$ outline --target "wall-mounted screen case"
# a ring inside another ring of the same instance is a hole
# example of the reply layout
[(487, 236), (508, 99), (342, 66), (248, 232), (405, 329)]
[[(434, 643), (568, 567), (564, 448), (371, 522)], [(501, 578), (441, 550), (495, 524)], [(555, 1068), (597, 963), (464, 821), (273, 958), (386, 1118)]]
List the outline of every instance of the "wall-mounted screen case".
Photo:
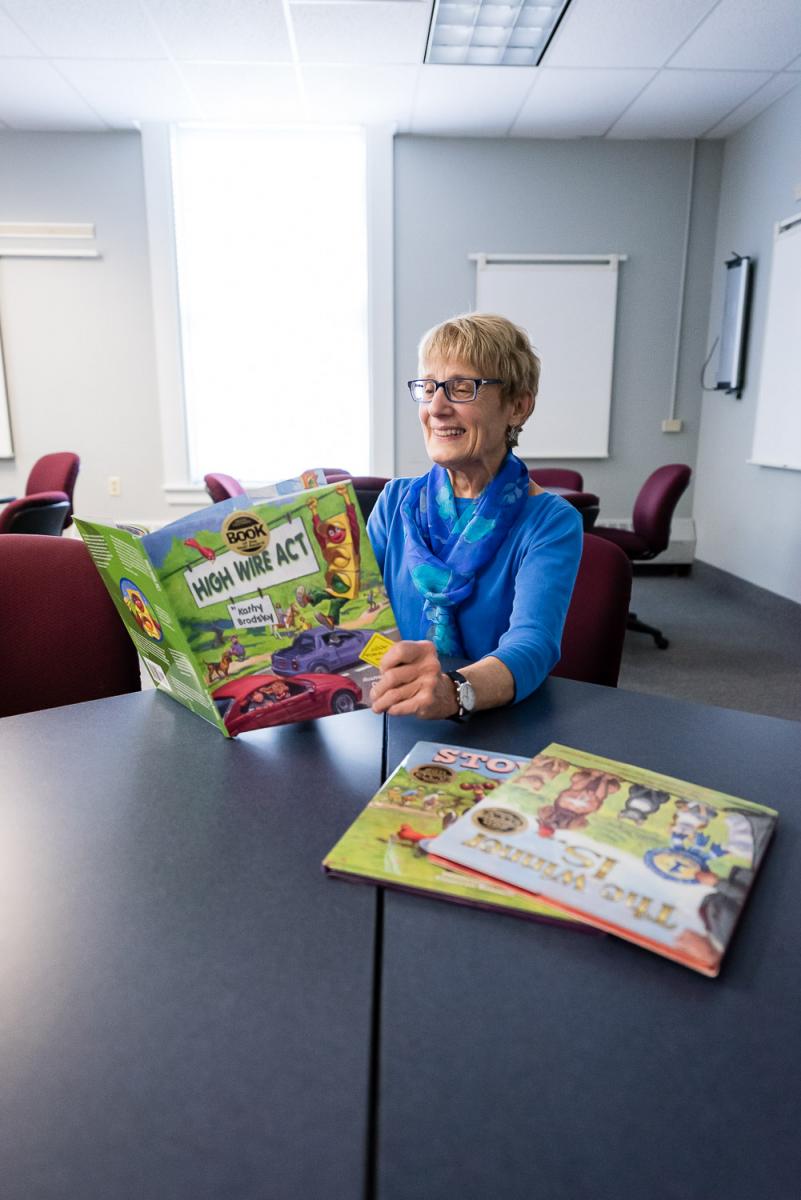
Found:
[(750, 303), (752, 268), (752, 259), (748, 256), (735, 255), (725, 263), (727, 271), (716, 385), (716, 389), (740, 395), (743, 386), (747, 332)]

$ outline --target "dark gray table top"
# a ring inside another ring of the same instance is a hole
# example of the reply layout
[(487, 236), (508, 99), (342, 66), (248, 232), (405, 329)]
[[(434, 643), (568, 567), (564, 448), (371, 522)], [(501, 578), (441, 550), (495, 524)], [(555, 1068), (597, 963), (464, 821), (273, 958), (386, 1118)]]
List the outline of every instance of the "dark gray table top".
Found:
[(264, 730), (230, 743), (178, 705), (153, 692), (1, 720), (0, 854), (0, 1195), (6, 1200), (227, 1200), (320, 1196), (361, 1197), (364, 1193), (376, 896), (371, 888), (334, 887), (322, 874), (320, 860), (380, 784), (382, 720), (368, 711), (282, 729)]
[(801, 1184), (801, 1017), (801, 871), (798, 864), (801, 827), (801, 724), (554, 679), (523, 705), (479, 717), (466, 726), (389, 719), (388, 769), (392, 770), (418, 738), (532, 755), (553, 739), (768, 804), (781, 811), (778, 828), (717, 981), (611, 937), (581, 933), (387, 891), (384, 898), (377, 1186), (379, 1200), (487, 1200), (617, 1200), (624, 1196), (650, 1200), (796, 1200)]
[[(794, 1200), (801, 1171), (798, 1125), (801, 1068), (798, 868), (801, 725), (552, 679), (525, 705), (482, 716), (468, 726), (389, 720), (388, 769), (420, 738), (530, 754), (555, 739), (771, 804), (782, 812), (779, 829), (718, 980), (709, 980), (625, 943), (389, 892), (384, 897), (379, 1060), (369, 1061), (376, 903), (374, 889), (325, 880), (319, 861), (379, 785), (383, 723), (368, 711), (226, 741), (172, 701), (152, 693), (0, 721), (3, 782), (0, 812), (0, 1192), (4, 1200), (260, 1198), (377, 1195), (383, 1200), (499, 1195), (510, 1200), (604, 1200), (608, 1197)], [(380, 1102), (371, 1108), (370, 1072)]]

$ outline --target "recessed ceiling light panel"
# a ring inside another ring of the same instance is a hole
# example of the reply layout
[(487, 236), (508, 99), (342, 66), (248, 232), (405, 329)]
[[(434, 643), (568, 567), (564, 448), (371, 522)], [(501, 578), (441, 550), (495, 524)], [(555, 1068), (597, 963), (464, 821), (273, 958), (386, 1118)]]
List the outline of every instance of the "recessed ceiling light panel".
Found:
[(477, 0), (473, 3), (454, 3), (449, 0), (435, 0), (425, 57), (425, 63), (444, 65), (488, 65), (533, 66), (540, 62), (570, 0), (555, 0), (551, 4), (531, 3), (521, 0), (504, 3), (499, 0)]

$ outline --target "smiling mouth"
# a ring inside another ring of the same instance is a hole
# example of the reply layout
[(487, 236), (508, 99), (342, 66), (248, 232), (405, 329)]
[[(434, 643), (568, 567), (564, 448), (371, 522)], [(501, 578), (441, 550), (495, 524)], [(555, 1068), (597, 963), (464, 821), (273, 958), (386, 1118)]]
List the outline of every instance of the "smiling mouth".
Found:
[(446, 428), (435, 428), (430, 430), (433, 436), (440, 438), (451, 438), (460, 436), (466, 431), (460, 427), (448, 427)]

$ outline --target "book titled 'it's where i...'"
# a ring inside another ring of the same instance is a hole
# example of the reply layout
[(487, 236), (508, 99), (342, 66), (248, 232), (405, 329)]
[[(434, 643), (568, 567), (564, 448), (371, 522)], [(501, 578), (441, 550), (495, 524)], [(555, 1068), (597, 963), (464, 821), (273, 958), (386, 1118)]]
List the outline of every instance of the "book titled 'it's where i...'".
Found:
[[(444, 885), (469, 889), (493, 883), (515, 890), (496, 905), (514, 910), (525, 896), (546, 906), (544, 912), (522, 909), (521, 915), (563, 915), (653, 951), (708, 976), (716, 976), (778, 819), (773, 809), (685, 781), (553, 743), (530, 760), (419, 742), (323, 863), (328, 872), (350, 878), (366, 878), (452, 899)], [(429, 771), (448, 771), (438, 785), (448, 793), (461, 788), (458, 777), (466, 762), (484, 758), (505, 764), (493, 787), (477, 787), (470, 799), (455, 807), (440, 799), (424, 830), (417, 822), (379, 831), (373, 810), (385, 804), (388, 789), (397, 793), (411, 774), (413, 781)], [(399, 848), (410, 844), (425, 866), (412, 871)], [(395, 870), (385, 850), (382, 865), (373, 842), (377, 839), (394, 850)], [(433, 836), (425, 836), (434, 823), (439, 826)]]

